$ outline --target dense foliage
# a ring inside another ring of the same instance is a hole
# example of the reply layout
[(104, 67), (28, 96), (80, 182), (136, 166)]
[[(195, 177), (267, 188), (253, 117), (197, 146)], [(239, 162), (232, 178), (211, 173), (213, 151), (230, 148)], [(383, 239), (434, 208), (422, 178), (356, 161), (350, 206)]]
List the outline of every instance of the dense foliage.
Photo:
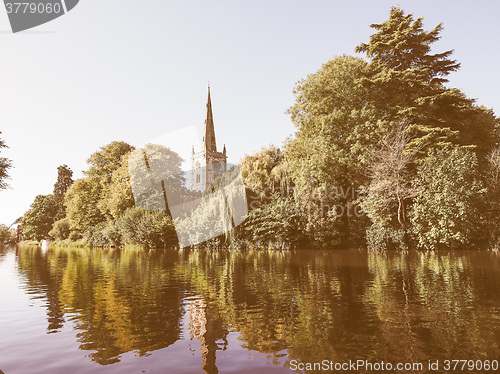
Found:
[[(372, 249), (400, 248), (456, 248), (477, 245), (498, 245), (500, 234), (500, 175), (499, 120), (492, 111), (479, 105), (460, 90), (447, 86), (449, 74), (460, 69), (460, 64), (451, 58), (452, 51), (434, 53), (431, 47), (440, 37), (442, 24), (429, 31), (424, 30), (423, 20), (396, 8), (391, 8), (388, 21), (371, 25), (375, 32), (368, 41), (356, 47), (356, 52), (366, 54), (366, 58), (343, 55), (326, 62), (319, 70), (297, 83), (294, 91), (296, 99), (288, 111), (296, 128), (294, 136), (286, 141), (281, 149), (272, 145), (244, 157), (239, 165), (245, 186), (249, 213), (245, 220), (228, 233), (214, 235), (202, 246), (242, 248), (353, 247), (367, 246)], [(26, 237), (38, 240), (43, 237), (79, 239), (96, 246), (142, 245), (149, 247), (174, 247), (178, 245), (174, 222), (184, 228), (191, 238), (201, 238), (207, 231), (224, 232), (234, 217), (226, 217), (224, 222), (207, 222), (205, 211), (215, 215), (217, 201), (209, 201), (187, 220), (180, 223), (173, 219), (165, 198), (169, 188), (179, 192), (184, 188), (180, 157), (164, 146), (149, 145), (137, 152), (126, 142), (111, 142), (88, 158), (89, 167), (83, 178), (72, 183), (70, 169), (61, 166), (53, 195), (39, 196), (22, 220)], [(133, 173), (133, 178), (163, 181), (160, 187), (145, 183), (139, 193), (132, 193), (130, 170), (141, 169), (146, 161), (147, 169)], [(225, 183), (222, 177), (212, 187)]]
[(64, 203), (64, 198), (66, 193), (69, 188), (74, 182), (72, 178), (73, 172), (67, 165), (63, 165), (58, 167), (58, 175), (56, 183), (54, 184), (54, 188), (53, 192), (57, 207), (57, 211), (55, 219), (58, 220), (63, 219), (66, 215), (66, 211)]
[(10, 239), (11, 235), (11, 233), (9, 229), (6, 225), (2, 224), (0, 224), (0, 244), (2, 244), (6, 242)]
[[(293, 189), (286, 202), (280, 196), (253, 211), (240, 233), (250, 241), (270, 243), (277, 241), (290, 247), (300, 245), (338, 247), (367, 245), (373, 249), (396, 248), (455, 248), (496, 242), (498, 235), (486, 234), (498, 230), (500, 157), (497, 150), (499, 121), (492, 111), (477, 104), (458, 89), (446, 87), (448, 74), (459, 69), (460, 63), (451, 59), (452, 51), (432, 53), (431, 45), (439, 39), (442, 25), (425, 32), (422, 18), (416, 19), (399, 8), (392, 8), (387, 22), (371, 25), (376, 31), (367, 43), (362, 43), (356, 48), (357, 52), (366, 53), (368, 60), (344, 55), (327, 62), (317, 72), (298, 82), (295, 90), (296, 100), (289, 112), (297, 130), (293, 139), (284, 144), (282, 163), (273, 166), (287, 176)], [(264, 150), (242, 161), (253, 164), (245, 169), (260, 171)], [(247, 177), (249, 185), (255, 185), (255, 181)], [(247, 171), (249, 177), (256, 173)]]
[[(0, 157), (0, 190), (7, 188), (8, 184), (4, 181), (9, 178), (8, 173), (8, 169), (12, 167), (12, 164), (10, 160), (6, 158), (2, 157)], [(0, 150), (7, 147), (4, 141), (0, 138)]]
[(21, 222), (21, 226), (23, 227), (23, 238), (29, 240), (34, 240), (39, 241), (47, 238), (50, 230), (51, 230), (54, 223), (57, 212), (57, 206), (54, 194), (48, 195), (38, 195), (35, 199), (30, 208), (24, 215)]

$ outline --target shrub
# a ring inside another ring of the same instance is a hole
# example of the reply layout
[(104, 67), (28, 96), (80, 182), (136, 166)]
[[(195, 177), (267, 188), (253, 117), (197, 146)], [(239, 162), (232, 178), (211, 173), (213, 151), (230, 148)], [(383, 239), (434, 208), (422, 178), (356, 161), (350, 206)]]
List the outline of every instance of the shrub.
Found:
[(55, 222), (50, 232), (49, 233), (50, 237), (60, 241), (67, 239), (70, 235), (70, 227), (69, 220), (68, 218), (64, 218), (60, 220)]
[(122, 236), (123, 244), (140, 245), (149, 248), (173, 248), (178, 246), (177, 236), (175, 230), (172, 219), (163, 211), (150, 211), (141, 209), (136, 207), (133, 207), (128, 209), (118, 221), (117, 224)]
[(437, 151), (431, 151), (428, 158), (419, 166), (417, 178), (415, 184), (423, 191), (414, 201), (410, 214), (410, 219), (413, 236), (419, 247), (428, 249), (453, 248), (473, 244), (479, 232), (480, 222), (480, 202), (486, 191), (483, 187), (478, 177), (478, 164), (476, 155), (467, 148), (455, 147), (447, 147)]

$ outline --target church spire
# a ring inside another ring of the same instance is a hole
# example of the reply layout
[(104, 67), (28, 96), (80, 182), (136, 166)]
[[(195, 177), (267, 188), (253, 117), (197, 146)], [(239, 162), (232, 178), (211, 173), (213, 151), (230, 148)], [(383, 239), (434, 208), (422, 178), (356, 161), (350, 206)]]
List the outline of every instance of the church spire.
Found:
[(213, 118), (211, 101), (210, 92), (210, 85), (208, 85), (207, 113), (206, 114), (203, 143), (203, 150), (209, 152), (217, 152), (215, 134)]

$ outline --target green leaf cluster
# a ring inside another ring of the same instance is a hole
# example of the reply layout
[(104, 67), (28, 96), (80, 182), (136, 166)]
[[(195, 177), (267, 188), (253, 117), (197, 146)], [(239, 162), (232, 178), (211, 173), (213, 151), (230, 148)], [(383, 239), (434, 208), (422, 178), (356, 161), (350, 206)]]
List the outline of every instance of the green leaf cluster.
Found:
[[(12, 162), (8, 159), (3, 157), (0, 157), (0, 190), (4, 189), (8, 187), (8, 185), (5, 180), (9, 178), (8, 171), (12, 166)], [(0, 138), (0, 150), (7, 147), (3, 139)]]
[[(343, 55), (328, 61), (315, 73), (298, 82), (294, 91), (297, 100), (288, 111), (296, 128), (294, 136), (285, 143), (280, 163), (291, 189), (286, 198), (270, 199), (252, 212), (243, 232), (253, 240), (266, 236), (266, 232), (278, 235), (271, 222), (281, 222), (283, 227), (294, 217), (295, 226), (288, 234), (315, 246), (344, 247), (365, 243), (372, 248), (455, 248), (484, 242), (485, 232), (499, 206), (498, 190), (488, 177), (491, 170), (486, 161), (499, 140), (498, 131), (500, 122), (492, 110), (479, 105), (460, 90), (447, 86), (449, 74), (459, 69), (460, 64), (451, 58), (453, 50), (434, 53), (432, 45), (441, 38), (442, 24), (429, 31), (425, 31), (423, 20), (394, 7), (390, 11), (388, 21), (371, 25), (375, 32), (366, 43), (360, 43), (355, 52), (366, 54), (367, 59)], [(252, 189), (264, 191), (266, 185), (272, 185), (262, 165), (270, 164), (264, 149), (245, 161), (245, 180)], [(291, 217), (281, 217), (277, 212), (284, 203)], [(351, 213), (360, 208), (365, 214), (360, 216)]]

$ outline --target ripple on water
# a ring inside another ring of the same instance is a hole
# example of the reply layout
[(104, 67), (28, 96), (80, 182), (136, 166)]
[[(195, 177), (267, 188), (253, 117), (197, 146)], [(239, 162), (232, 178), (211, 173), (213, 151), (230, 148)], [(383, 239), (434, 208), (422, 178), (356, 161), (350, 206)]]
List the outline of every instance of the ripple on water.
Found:
[(297, 251), (282, 253), (263, 251), (152, 251), (148, 252), (72, 249), (50, 249), (44, 253), (34, 247), (0, 252), (1, 309), (0, 363), (7, 374), (39, 372), (61, 373), (198, 372), (290, 372), (287, 364), (292, 358), (299, 361), (344, 360), (362, 358), (393, 361), (423, 361), (448, 357), (495, 358), (500, 356), (498, 341), (500, 334), (500, 256), (481, 251), (449, 252), (405, 252), (369, 253), (361, 251)]

